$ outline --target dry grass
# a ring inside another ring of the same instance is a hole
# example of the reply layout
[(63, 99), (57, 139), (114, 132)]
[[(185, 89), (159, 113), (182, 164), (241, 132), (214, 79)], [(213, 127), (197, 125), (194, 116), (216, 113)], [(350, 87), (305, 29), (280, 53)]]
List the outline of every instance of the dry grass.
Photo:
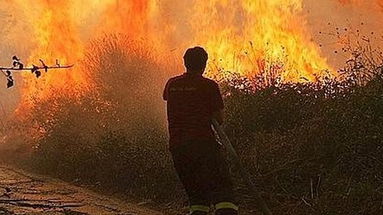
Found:
[[(379, 63), (368, 71), (375, 74), (356, 78), (352, 74), (364, 74), (366, 69), (358, 66), (368, 61), (356, 54), (344, 70), (345, 77), (340, 81), (326, 80), (317, 84), (289, 84), (267, 85), (263, 88), (254, 90), (254, 84), (245, 79), (234, 79), (222, 84), (227, 108), (227, 122), (226, 129), (247, 168), (251, 173), (275, 214), (382, 214), (383, 148), (383, 83)], [(47, 101), (38, 103), (29, 118), (31, 123), (46, 134), (35, 139), (36, 147), (30, 161), (37, 170), (66, 179), (94, 185), (98, 188), (105, 188), (166, 204), (172, 209), (182, 208), (186, 199), (173, 169), (167, 148), (167, 143), (164, 108), (161, 98), (165, 70), (147, 46), (142, 43), (119, 36), (107, 36), (91, 44), (88, 54), (84, 62), (96, 84), (94, 92), (75, 101), (58, 93)], [(251, 193), (247, 193), (241, 180), (236, 180), (246, 214), (253, 214)]]

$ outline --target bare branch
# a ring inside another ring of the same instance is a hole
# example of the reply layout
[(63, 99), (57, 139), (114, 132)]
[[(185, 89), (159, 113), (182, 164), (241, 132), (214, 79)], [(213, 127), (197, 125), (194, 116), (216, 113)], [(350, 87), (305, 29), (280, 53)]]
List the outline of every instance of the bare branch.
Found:
[[(32, 71), (34, 68), (34, 67), (28, 67), (22, 69), (11, 67), (0, 67), (0, 70), (11, 71), (19, 72), (28, 71)], [(39, 67), (37, 66), (35, 67), (36, 69), (40, 70), (45, 69), (45, 68), (49, 70), (56, 69), (68, 69), (74, 67), (74, 65), (69, 65), (65, 66), (55, 66)]]
[(29, 71), (37, 76), (35, 77), (38, 78), (42, 75), (40, 70), (44, 70), (46, 73), (50, 70), (63, 69), (69, 69), (75, 66), (73, 65), (67, 65), (61, 66), (58, 60), (56, 58), (56, 65), (52, 66), (47, 66), (43, 60), (39, 59), (41, 66), (32, 65), (32, 67), (24, 67), (24, 65), (21, 61), (17, 56), (13, 56), (12, 61), (13, 59), (12, 67), (0, 67), (0, 70), (7, 79), (7, 88), (13, 87), (14, 85), (14, 80), (12, 76), (12, 72), (22, 72)]

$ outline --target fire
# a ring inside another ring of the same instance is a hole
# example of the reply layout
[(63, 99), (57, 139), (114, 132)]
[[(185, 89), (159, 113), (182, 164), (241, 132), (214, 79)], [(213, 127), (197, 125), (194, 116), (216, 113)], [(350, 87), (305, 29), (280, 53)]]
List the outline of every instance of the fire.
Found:
[(12, 0), (25, 15), (33, 30), (31, 37), (34, 44), (34, 48), (28, 60), (29, 64), (38, 63), (41, 58), (48, 64), (54, 64), (56, 59), (60, 59), (62, 64), (76, 64), (75, 69), (66, 71), (53, 71), (43, 75), (41, 80), (37, 80), (30, 74), (23, 75), (25, 82), (22, 92), (24, 104), (31, 96), (38, 99), (49, 98), (51, 93), (50, 88), (63, 89), (63, 92), (74, 91), (84, 92), (92, 87), (92, 80), (91, 73), (85, 70), (81, 62), (84, 56), (87, 43), (105, 34), (124, 34), (136, 40), (143, 40), (160, 50), (160, 55), (167, 56), (175, 50), (174, 55), (181, 55), (186, 47), (197, 44), (206, 47), (210, 55), (209, 69), (209, 75), (214, 76), (225, 77), (232, 73), (249, 78), (259, 75), (280, 77), (282, 81), (289, 82), (317, 81), (327, 74), (324, 70), (331, 70), (331, 66), (327, 64), (326, 60), (321, 54), (318, 46), (312, 40), (306, 28), (306, 18), (303, 12), (303, 0), (232, 0), (180, 1), (166, 0), (162, 1), (148, 0), (85, 0), (81, 1), (71, 0)]
[[(61, 65), (77, 62), (83, 55), (83, 47), (74, 17), (71, 10), (72, 6), (71, 1), (64, 1), (40, 0), (27, 3), (22, 0), (17, 0), (16, 3), (24, 12), (31, 25), (33, 31), (31, 41), (35, 47), (26, 63), (40, 65), (40, 58), (48, 65), (56, 65), (56, 58)], [(51, 71), (43, 74), (42, 78), (38, 80), (31, 74), (23, 74), (23, 78), (25, 83), (23, 88), (21, 89), (23, 105), (29, 104), (30, 99), (42, 99), (47, 98), (51, 95), (50, 87), (54, 87), (60, 89), (66, 89), (62, 92), (68, 92), (68, 89), (74, 90), (81, 85), (89, 85), (88, 79), (81, 69), (77, 68), (73, 70)]]
[(331, 68), (320, 54), (318, 46), (314, 44), (305, 28), (305, 18), (302, 12), (303, 8), (302, 4), (303, 0), (288, 0), (284, 1), (276, 0), (260, 1), (246, 0), (224, 1), (210, 0), (209, 2), (196, 5), (195, 11), (200, 11), (194, 18), (194, 28), (201, 32), (196, 39), (201, 44), (205, 44), (213, 60), (210, 65), (210, 70), (218, 70), (229, 71), (249, 77), (260, 74), (267, 75), (277, 74), (284, 81), (300, 82), (304, 80), (316, 81), (324, 75), (323, 71)]
[(129, 36), (133, 38), (137, 38), (142, 37), (149, 34), (150, 23), (149, 20), (152, 19), (155, 12), (156, 6), (155, 1), (149, 0), (131, 0), (127, 1), (119, 0), (110, 1), (106, 5), (106, 9), (101, 16), (102, 16), (100, 26), (98, 30), (102, 32), (117, 33), (121, 33)]
[(28, 64), (39, 63), (39, 59), (43, 59), (48, 64), (55, 64), (57, 58), (61, 64), (76, 64), (74, 69), (66, 71), (53, 71), (43, 75), (42, 79), (38, 80), (29, 74), (23, 75), (25, 84), (22, 90), (23, 99), (23, 104), (27, 103), (31, 98), (36, 99), (40, 99), (49, 98), (51, 93), (50, 88), (62, 89), (63, 93), (67, 92), (73, 95), (91, 88), (92, 84), (92, 79), (83, 67), (81, 61), (84, 56), (86, 42), (91, 40), (91, 37), (84, 39), (84, 34), (80, 29), (86, 27), (81, 22), (87, 19), (92, 20), (95, 13), (99, 13), (100, 19), (96, 20), (96, 25), (91, 29), (87, 29), (89, 35), (99, 35), (109, 33), (122, 33), (127, 34), (132, 37), (142, 37), (148, 28), (147, 23), (150, 13), (151, 5), (147, 2), (139, 0), (128, 1), (108, 0), (101, 1), (95, 0), (78, 1), (74, 0), (15, 0), (15, 4), (21, 9), (32, 27), (32, 42), (36, 45), (28, 60)]

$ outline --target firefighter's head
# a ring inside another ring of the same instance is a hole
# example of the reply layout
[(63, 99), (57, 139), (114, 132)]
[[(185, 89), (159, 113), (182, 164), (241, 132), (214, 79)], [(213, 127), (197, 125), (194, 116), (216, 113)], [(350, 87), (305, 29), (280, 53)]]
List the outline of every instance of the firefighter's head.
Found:
[(201, 47), (195, 47), (187, 50), (184, 56), (184, 63), (187, 70), (187, 73), (199, 74), (203, 74), (203, 73), (205, 70), (207, 63), (208, 57), (208, 53)]

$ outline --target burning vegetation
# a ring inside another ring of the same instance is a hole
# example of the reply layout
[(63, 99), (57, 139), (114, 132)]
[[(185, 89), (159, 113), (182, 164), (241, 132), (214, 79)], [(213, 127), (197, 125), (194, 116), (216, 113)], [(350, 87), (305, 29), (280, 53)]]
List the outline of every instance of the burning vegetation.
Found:
[[(202, 44), (211, 54), (207, 73), (209, 77), (219, 80), (225, 97), (227, 120), (226, 129), (240, 155), (275, 214), (353, 214), (356, 210), (362, 214), (381, 214), (382, 159), (383, 97), (382, 67), (383, 63), (382, 49), (374, 43), (372, 34), (366, 35), (356, 29), (334, 27), (335, 32), (322, 32), (318, 34), (329, 36), (342, 48), (334, 53), (346, 57), (346, 65), (340, 69), (334, 68), (319, 48), (326, 45), (314, 42), (310, 33), (302, 0), (270, 0), (266, 1), (240, 0), (175, 1), (135, 0), (124, 1), (112, 0), (99, 1), (91, 0), (12, 0), (5, 3), (15, 14), (27, 22), (31, 43), (23, 68), (42, 59), (41, 72), (48, 65), (56, 65), (56, 59), (60, 59), (62, 65), (75, 64), (74, 68), (44, 73), (37, 81), (36, 74), (23, 73), (21, 77), (5, 73), (8, 79), (19, 79), (20, 101), (15, 113), (8, 114), (1, 129), (3, 149), (17, 153), (18, 159), (11, 159), (25, 166), (66, 179), (94, 185), (99, 188), (107, 188), (162, 204), (169, 214), (184, 204), (185, 198), (174, 173), (168, 151), (164, 107), (161, 96), (165, 81), (169, 76), (183, 72), (180, 59), (184, 49), (192, 44)], [(238, 179), (237, 184), (246, 213), (253, 214), (251, 193), (247, 193), (243, 183)], [(342, 4), (359, 5), (361, 1), (341, 1)], [(21, 68), (21, 61), (16, 56), (14, 68)]]
[[(118, 1), (114, 0), (100, 1), (89, 0), (80, 4), (73, 0), (57, 1), (43, 0), (35, 1), (31, 4), (16, 0), (8, 4), (14, 7), (15, 13), (22, 13), (25, 19), (29, 21), (33, 34), (32, 40), (34, 47), (28, 61), (33, 62), (39, 59), (47, 59), (47, 63), (53, 63), (56, 58), (62, 59), (63, 63), (74, 62), (78, 64), (73, 72), (52, 73), (44, 77), (44, 81), (36, 82), (28, 76), (24, 76), (23, 101), (28, 100), (31, 95), (35, 98), (44, 99), (50, 96), (49, 89), (52, 85), (56, 88), (66, 88), (69, 82), (73, 90), (82, 92), (92, 88), (92, 73), (88, 73), (81, 63), (89, 40), (102, 37), (103, 34), (113, 33), (122, 34), (136, 40), (143, 40), (147, 43), (152, 45), (151, 50), (157, 50), (158, 57), (167, 58), (174, 46), (180, 47), (173, 51), (174, 56), (180, 56), (185, 48), (191, 44), (204, 44), (210, 54), (209, 72), (211, 76), (227, 77), (231, 72), (244, 77), (251, 78), (256, 75), (278, 74), (283, 82), (295, 82), (318, 81), (328, 76), (332, 76), (336, 74), (320, 53), (318, 45), (312, 42), (304, 21), (303, 0), (292, 0), (280, 2), (276, 0), (263, 2), (246, 0), (226, 1), (217, 1), (213, 0), (194, 3), (188, 6), (188, 2), (178, 3), (171, 1), (166, 1), (159, 3), (153, 0), (139, 1)], [(178, 16), (170, 13), (167, 9), (177, 9), (182, 7)], [(180, 23), (175, 19), (186, 16)], [(171, 37), (171, 35), (179, 35), (184, 38)], [(175, 31), (185, 31), (179, 34)], [(86, 26), (81, 22), (87, 21)]]

